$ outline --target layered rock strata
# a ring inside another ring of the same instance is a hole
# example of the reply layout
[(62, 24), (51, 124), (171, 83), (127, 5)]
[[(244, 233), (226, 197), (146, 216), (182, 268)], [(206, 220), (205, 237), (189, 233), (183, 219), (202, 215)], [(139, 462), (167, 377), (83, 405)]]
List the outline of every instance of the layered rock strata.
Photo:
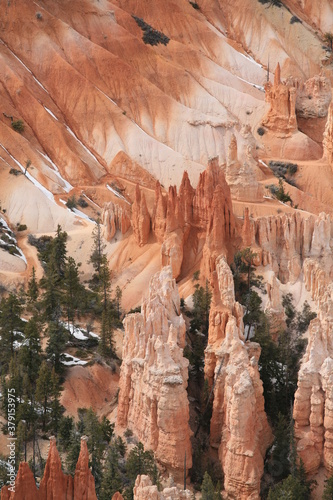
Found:
[(305, 82), (295, 82), (296, 88), (296, 111), (298, 128), (316, 142), (322, 143), (328, 112), (328, 110), (332, 97), (330, 80), (326, 77), (322, 75), (318, 75), (309, 79)]
[(298, 212), (274, 216), (262, 217), (255, 219), (250, 219), (248, 211), (245, 211), (242, 235), (244, 246), (251, 246), (256, 254), (255, 264), (265, 266), (270, 265), (275, 274), (282, 283), (290, 282), (294, 283), (299, 278), (304, 260), (309, 257), (319, 257), (330, 249), (331, 231), (331, 220), (329, 215), (323, 213), (318, 216), (310, 215), (306, 216)]
[(184, 252), (188, 255), (187, 266), (190, 260), (194, 261), (202, 247), (200, 240), (206, 242), (206, 253), (210, 253), (216, 256), (222, 253), (226, 254), (235, 236), (236, 225), (232, 209), (231, 194), (218, 158), (210, 160), (207, 169), (201, 173), (198, 184), (195, 190), (191, 186), (187, 173), (185, 171), (178, 194), (175, 186), (169, 188), (168, 197), (164, 198), (159, 184), (157, 184), (152, 227), (157, 239), (162, 242), (162, 265), (172, 265), (174, 278), (178, 277), (182, 269)]
[(42, 481), (38, 490), (35, 483), (34, 477), (27, 463), (21, 461), (15, 483), (15, 491), (11, 491), (8, 486), (4, 486), (1, 491), (1, 500), (49, 500), (53, 499), (74, 500), (97, 500), (94, 479), (88, 466), (89, 456), (86, 437), (81, 437), (81, 449), (75, 472), (74, 478), (63, 473), (60, 457), (56, 447), (56, 441), (53, 436), (50, 440), (50, 447)]
[(113, 239), (118, 229), (123, 235), (127, 232), (131, 226), (131, 218), (130, 211), (119, 205), (112, 202), (109, 202), (104, 205), (102, 216), (102, 221), (105, 228), (105, 237), (109, 242)]
[(214, 392), (213, 410), (211, 422), (211, 445), (217, 449), (225, 477), (224, 486), (229, 498), (244, 500), (251, 499), (259, 499), (260, 481), (263, 471), (265, 453), (272, 439), (272, 435), (264, 409), (263, 388), (258, 369), (258, 361), (260, 354), (260, 345), (252, 342), (244, 342), (243, 313), (242, 306), (235, 301), (232, 272), (222, 255), (216, 261), (216, 269), (212, 274), (213, 298), (210, 311), (208, 344), (205, 354), (205, 374)]
[(303, 461), (306, 471), (313, 474), (323, 464), (329, 473), (333, 473), (333, 381), (332, 377), (333, 369), (333, 287), (332, 282), (333, 276), (332, 253), (327, 253), (326, 257), (319, 262), (312, 259), (307, 259), (304, 264), (304, 275), (305, 285), (317, 302), (319, 310), (317, 318), (311, 321), (308, 331), (308, 344), (298, 376), (298, 388), (295, 395), (294, 411), (295, 427), (295, 434), (298, 454)]
[(230, 188), (231, 192), (233, 198), (240, 201), (262, 202), (264, 193), (263, 187), (258, 181), (258, 177), (260, 180), (260, 171), (257, 166), (257, 156), (254, 138), (250, 132), (249, 127), (242, 127), (241, 134), (245, 146), (241, 160), (239, 158), (237, 141), (235, 135), (233, 134), (229, 143), (226, 167), (226, 180)]
[(297, 130), (296, 111), (296, 90), (294, 86), (281, 81), (281, 72), (279, 63), (278, 62), (274, 76), (274, 84), (267, 82), (265, 86), (265, 93), (266, 101), (270, 106), (269, 110), (262, 122), (263, 125), (269, 129), (286, 136)]
[(326, 159), (330, 164), (333, 168), (333, 104), (331, 101), (331, 103), (328, 110), (328, 114), (324, 135), (323, 145), (324, 147), (324, 159)]
[(188, 500), (192, 498), (189, 490), (181, 490), (175, 486), (169, 488), (165, 488), (162, 492), (159, 492), (157, 486), (153, 485), (149, 477), (144, 475), (139, 475), (136, 480), (133, 492), (134, 492), (134, 500)]
[(180, 312), (180, 300), (175, 281), (172, 277), (172, 270), (169, 265), (153, 276), (150, 281), (148, 296), (142, 303), (142, 313), (130, 314), (124, 320), (125, 331), (123, 349), (123, 360), (120, 374), (117, 424), (120, 428), (130, 428), (145, 447), (154, 451), (157, 460), (177, 472), (183, 472), (185, 452), (187, 457), (187, 467), (191, 468), (191, 452), (189, 418), (189, 407), (186, 390), (188, 377), (188, 360), (183, 357), (183, 350), (185, 343), (185, 322)]

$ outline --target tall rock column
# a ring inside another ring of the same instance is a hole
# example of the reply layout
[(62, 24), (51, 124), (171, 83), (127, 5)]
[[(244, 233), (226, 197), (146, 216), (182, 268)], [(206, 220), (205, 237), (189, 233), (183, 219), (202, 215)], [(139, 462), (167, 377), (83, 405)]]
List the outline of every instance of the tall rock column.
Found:
[(303, 267), (305, 285), (318, 305), (318, 316), (310, 323), (308, 331), (308, 345), (302, 361), (298, 376), (298, 388), (295, 395), (294, 411), (295, 427), (295, 434), (298, 454), (303, 460), (306, 471), (313, 473), (317, 471), (320, 465), (324, 465), (329, 473), (333, 472), (333, 336), (333, 287), (332, 283), (333, 275), (332, 255), (330, 251), (320, 262), (313, 259), (306, 259)]
[(136, 193), (135, 200), (132, 207), (132, 223), (133, 231), (137, 242), (141, 247), (148, 242), (150, 231), (150, 227), (151, 221), (144, 193), (141, 193), (140, 189), (138, 185), (136, 185)]
[(209, 321), (209, 336), (205, 356), (205, 373), (214, 391), (213, 411), (211, 422), (211, 445), (217, 449), (225, 477), (224, 486), (229, 498), (240, 500), (259, 500), (260, 482), (263, 471), (265, 453), (272, 440), (272, 435), (264, 409), (263, 388), (258, 369), (258, 362), (260, 355), (260, 345), (252, 342), (244, 342), (242, 317), (243, 313), (242, 306), (235, 301), (233, 279), (231, 271), (224, 257), (220, 256), (216, 260), (216, 268), (212, 275), (213, 297)]
[(175, 281), (172, 277), (172, 270), (169, 265), (153, 276), (150, 281), (148, 297), (142, 304), (142, 313), (130, 314), (124, 320), (125, 331), (123, 351), (123, 361), (121, 369), (119, 386), (120, 386), (117, 423), (119, 427), (130, 428), (146, 448), (153, 450), (158, 461), (180, 473), (183, 471), (185, 451), (187, 458), (187, 469), (192, 468), (189, 420), (189, 405), (186, 391), (188, 376), (188, 360), (183, 357), (183, 350), (185, 343), (185, 322), (180, 312), (180, 300)]

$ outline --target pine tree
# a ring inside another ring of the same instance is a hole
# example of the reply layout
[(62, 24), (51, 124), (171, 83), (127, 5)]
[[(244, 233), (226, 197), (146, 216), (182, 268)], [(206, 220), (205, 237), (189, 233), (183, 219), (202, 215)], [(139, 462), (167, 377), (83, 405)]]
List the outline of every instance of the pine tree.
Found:
[(95, 271), (95, 275), (94, 276), (96, 281), (99, 282), (101, 268), (104, 256), (105, 244), (103, 243), (102, 236), (101, 221), (99, 218), (93, 231), (93, 237), (94, 241), (92, 253), (88, 262), (92, 264)]
[(40, 337), (39, 333), (40, 323), (39, 319), (35, 316), (32, 316), (26, 325), (25, 330), (25, 339), (19, 351), (19, 362), (24, 368), (28, 376), (30, 383), (34, 385), (36, 381), (38, 374), (39, 369), (41, 362), (40, 354), (41, 352)]
[(84, 292), (84, 286), (80, 283), (79, 274), (79, 266), (72, 257), (69, 257), (65, 267), (64, 282), (63, 281), (64, 290), (63, 301), (65, 308), (67, 317), (68, 325), (69, 329), (71, 323), (74, 329), (74, 323), (76, 314), (81, 305)]
[(28, 311), (31, 312), (36, 312), (38, 302), (39, 292), (39, 288), (36, 276), (35, 268), (33, 266), (31, 278), (28, 283), (28, 288), (26, 293), (27, 307)]
[(202, 500), (215, 500), (215, 489), (211, 478), (207, 472), (207, 470), (204, 475), (204, 477), (201, 488), (202, 498)]
[(66, 246), (67, 238), (67, 233), (62, 231), (60, 224), (57, 227), (56, 235), (52, 242), (50, 260), (54, 261), (57, 273), (60, 279), (64, 277), (67, 257), (67, 250)]
[(105, 463), (103, 473), (103, 477), (99, 496), (100, 500), (110, 500), (117, 491), (122, 492), (123, 487), (123, 483), (121, 474), (119, 469), (119, 465), (120, 455), (116, 445), (112, 443), (108, 451), (107, 457)]
[(20, 317), (22, 313), (22, 307), (16, 295), (11, 293), (7, 299), (2, 299), (0, 306), (0, 327), (1, 345), (0, 360), (2, 369), (8, 367), (8, 362), (14, 355), (14, 345), (15, 340), (22, 340), (20, 335), (16, 332), (23, 328), (23, 323)]
[(44, 432), (46, 430), (46, 426), (48, 419), (47, 417), (49, 412), (50, 400), (52, 392), (51, 379), (51, 375), (50, 370), (46, 362), (44, 361), (40, 368), (36, 386), (36, 401), (41, 404), (42, 414), (42, 428)]
[(325, 480), (325, 484), (322, 500), (333, 500), (333, 477), (332, 475), (329, 479)]
[(121, 290), (119, 286), (116, 287), (115, 295), (115, 299), (117, 314), (118, 320), (120, 319), (121, 307), (122, 290)]
[(47, 331), (49, 338), (47, 345), (46, 352), (48, 357), (52, 363), (55, 369), (56, 373), (61, 373), (63, 369), (61, 362), (61, 354), (62, 354), (66, 344), (66, 336), (65, 329), (62, 324), (58, 321), (50, 321)]
[(64, 407), (60, 403), (61, 387), (58, 375), (56, 373), (54, 367), (51, 374), (51, 396), (50, 411), (51, 409), (50, 416), (50, 429), (55, 436), (57, 436), (62, 415), (64, 411)]

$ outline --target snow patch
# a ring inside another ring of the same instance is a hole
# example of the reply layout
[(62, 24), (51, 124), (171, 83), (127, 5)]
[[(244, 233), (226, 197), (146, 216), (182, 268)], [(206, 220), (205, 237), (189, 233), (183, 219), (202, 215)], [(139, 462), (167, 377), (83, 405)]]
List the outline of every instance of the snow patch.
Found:
[(62, 358), (61, 363), (66, 366), (74, 366), (81, 365), (83, 366), (87, 364), (87, 361), (84, 361), (71, 355), (67, 353), (62, 354)]
[(117, 191), (107, 184), (106, 185), (107, 189), (111, 191), (113, 194), (127, 203), (130, 204), (126, 198)]

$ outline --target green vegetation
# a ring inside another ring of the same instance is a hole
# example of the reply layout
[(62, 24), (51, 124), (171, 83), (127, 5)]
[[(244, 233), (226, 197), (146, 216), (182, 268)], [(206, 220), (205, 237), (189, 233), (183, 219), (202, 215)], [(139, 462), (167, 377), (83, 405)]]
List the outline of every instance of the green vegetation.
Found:
[(13, 120), (11, 124), (13, 129), (18, 132), (20, 133), (24, 132), (25, 126), (23, 120), (19, 119), (19, 120), (14, 121)]
[(333, 50), (333, 33), (329, 32), (326, 32), (323, 37), (325, 44), (327, 44), (331, 51)]
[(257, 130), (257, 132), (259, 136), (263, 136), (265, 133), (265, 129), (263, 127), (259, 127)]
[(303, 24), (302, 23), (302, 22), (297, 16), (293, 15), (290, 20), (290, 24), (299, 23)]
[(330, 477), (330, 478), (325, 481), (325, 486), (322, 498), (322, 500), (333, 500), (333, 476)]
[(189, 1), (189, 2), (194, 9), (199, 10), (200, 10), (200, 8), (198, 4), (194, 1)]
[(153, 46), (160, 44), (166, 45), (169, 43), (170, 39), (165, 35), (161, 32), (153, 28), (142, 19), (136, 16), (132, 15), (133, 18), (136, 22), (143, 32), (143, 40), (145, 44), (149, 44)]
[(75, 207), (76, 209), (78, 204), (75, 195), (71, 195), (73, 196), (69, 197), (66, 203), (66, 206), (71, 210), (73, 210)]

